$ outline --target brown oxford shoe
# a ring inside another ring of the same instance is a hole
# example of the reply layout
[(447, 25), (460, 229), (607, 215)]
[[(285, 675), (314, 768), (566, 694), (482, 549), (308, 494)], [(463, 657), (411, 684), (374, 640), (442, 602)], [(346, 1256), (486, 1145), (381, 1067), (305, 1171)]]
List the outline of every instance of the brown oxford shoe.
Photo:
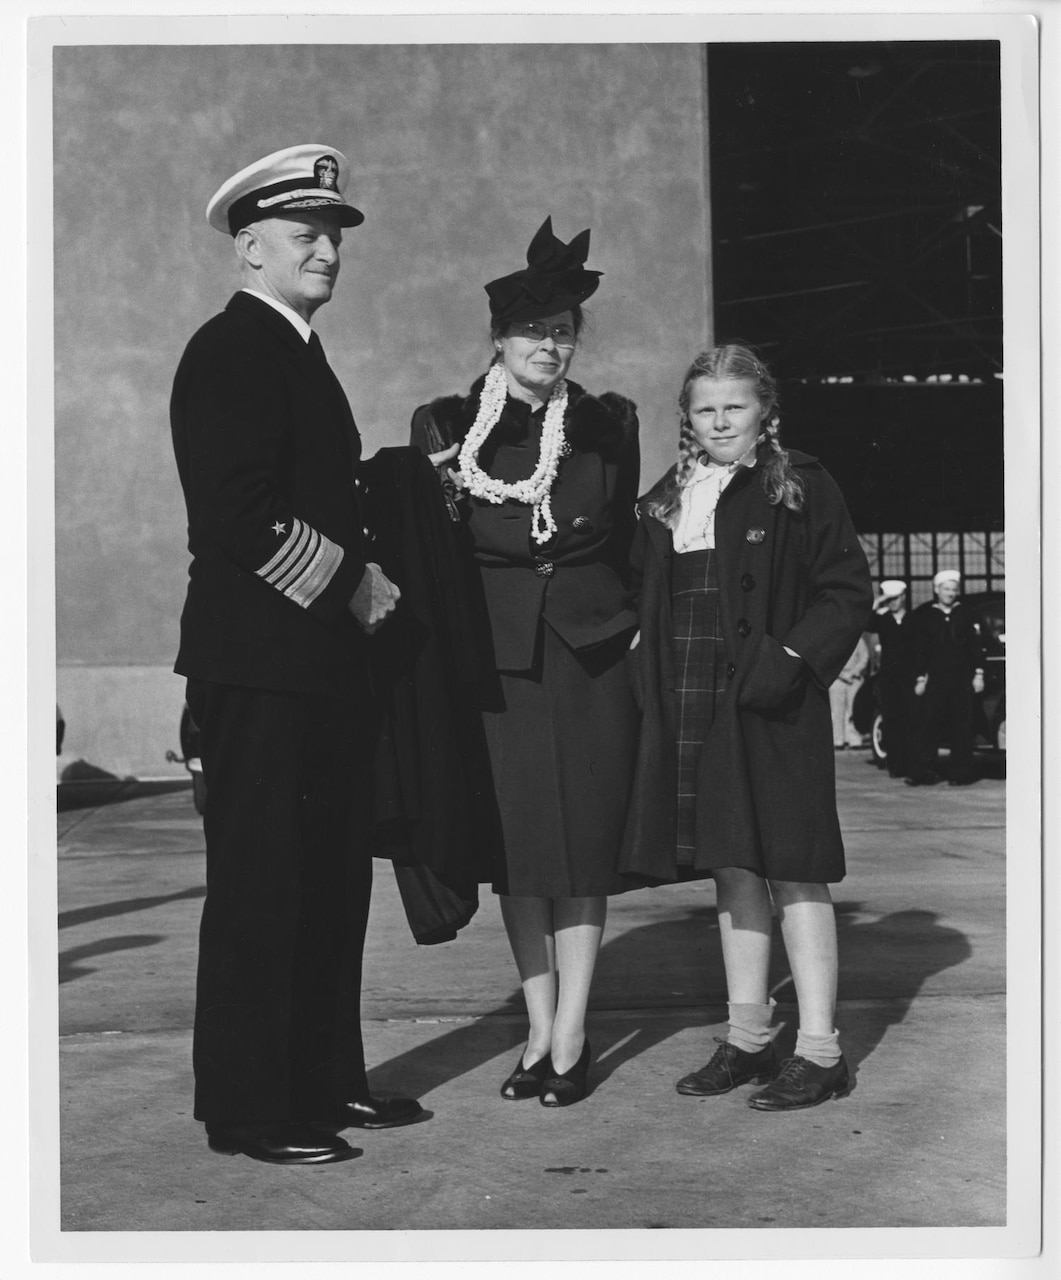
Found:
[(723, 1094), (745, 1083), (763, 1083), (771, 1079), (779, 1067), (773, 1043), (756, 1053), (748, 1052), (716, 1037), (719, 1047), (707, 1064), (698, 1071), (685, 1076), (677, 1082), (676, 1089), (680, 1094), (695, 1096), (713, 1096)]
[(817, 1105), (833, 1097), (844, 1097), (850, 1090), (850, 1077), (846, 1062), (842, 1056), (834, 1066), (823, 1067), (803, 1057), (796, 1056), (786, 1060), (779, 1075), (762, 1090), (748, 1097), (748, 1107), (765, 1111), (777, 1111), (803, 1109)]
[(335, 1122), (340, 1128), (351, 1127), (370, 1130), (398, 1127), (416, 1122), (424, 1113), (421, 1104), (414, 1099), (399, 1096), (389, 1097), (378, 1097), (367, 1095), (363, 1098), (341, 1103), (336, 1107)]
[(263, 1162), (288, 1165), (314, 1165), (344, 1161), (361, 1154), (361, 1150), (353, 1148), (338, 1136), (325, 1134), (308, 1124), (297, 1122), (286, 1122), (274, 1124), (242, 1125), (225, 1125), (211, 1124), (207, 1126), (208, 1144), (213, 1151), (226, 1154), (241, 1154)]

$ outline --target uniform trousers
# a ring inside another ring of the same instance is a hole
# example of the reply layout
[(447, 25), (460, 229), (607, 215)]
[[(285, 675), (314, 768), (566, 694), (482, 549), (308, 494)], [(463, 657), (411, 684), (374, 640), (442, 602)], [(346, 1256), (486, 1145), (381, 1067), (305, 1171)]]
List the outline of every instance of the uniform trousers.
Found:
[(845, 681), (839, 678), (830, 685), (828, 693), (830, 704), (834, 747), (858, 747), (862, 745), (862, 736), (854, 726), (853, 715), (855, 699), (863, 683), (862, 676), (852, 681)]
[(973, 695), (970, 675), (964, 672), (930, 673), (924, 694), (916, 700), (919, 704), (919, 717), (911, 763), (911, 777), (922, 778), (933, 770), (941, 738), (945, 733), (950, 749), (948, 773), (951, 780), (966, 781), (973, 777)]
[(883, 668), (877, 678), (877, 688), (882, 719), (883, 748), (887, 757), (887, 770), (892, 777), (906, 776), (910, 745), (909, 723), (914, 711), (911, 707), (913, 676)]
[(375, 713), (364, 703), (338, 698), (254, 689), (189, 680), (188, 706), (200, 730), (204, 781), (207, 890), (201, 924), (193, 1046), (196, 1118), (211, 1124), (246, 1124), (329, 1117), (336, 1103), (367, 1094), (359, 1009), (362, 956), (373, 868), (366, 844)]

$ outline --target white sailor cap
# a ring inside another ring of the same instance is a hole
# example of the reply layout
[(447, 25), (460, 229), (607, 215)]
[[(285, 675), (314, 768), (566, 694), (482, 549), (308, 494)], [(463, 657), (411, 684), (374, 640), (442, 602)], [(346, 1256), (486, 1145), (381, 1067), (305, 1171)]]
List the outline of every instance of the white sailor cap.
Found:
[(947, 581), (961, 582), (961, 575), (959, 571), (955, 569), (943, 569), (936, 573), (933, 579), (933, 585), (938, 586)]
[(349, 177), (349, 165), (343, 153), (334, 148), (318, 144), (300, 144), (272, 153), (246, 167), (224, 182), (208, 203), (206, 215), (211, 227), (234, 237), (240, 229), (255, 221), (287, 211), (333, 209), (339, 214), (340, 225), (352, 228), (364, 221), (364, 213), (345, 202), (343, 196)]
[(895, 579), (889, 579), (880, 581), (879, 588), (879, 595), (884, 600), (896, 598), (904, 593), (907, 589), (907, 585), (904, 581)]

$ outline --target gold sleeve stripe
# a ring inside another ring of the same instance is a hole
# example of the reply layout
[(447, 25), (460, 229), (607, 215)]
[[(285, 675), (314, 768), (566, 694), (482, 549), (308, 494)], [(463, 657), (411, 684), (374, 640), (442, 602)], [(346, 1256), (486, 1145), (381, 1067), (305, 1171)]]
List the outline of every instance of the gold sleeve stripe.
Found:
[(285, 593), (304, 608), (309, 606), (328, 585), (344, 558), (343, 548), (320, 535), (320, 544), (315, 555), (299, 578), (285, 589)]
[(280, 590), (284, 590), (299, 577), (317, 551), (320, 541), (320, 535), (308, 525), (303, 525), (304, 534), (295, 548), (292, 556), (269, 576), (268, 580)]
[(274, 556), (256, 571), (262, 578), (304, 608), (309, 606), (328, 585), (345, 556), (342, 548), (296, 517), (293, 522), (292, 532)]
[(296, 517), (293, 523), (292, 531), (280, 548), (269, 561), (258, 569), (257, 573), (268, 581), (273, 582), (276, 570), (282, 572), (282, 567), (292, 554), (297, 554), (308, 538), (308, 527)]

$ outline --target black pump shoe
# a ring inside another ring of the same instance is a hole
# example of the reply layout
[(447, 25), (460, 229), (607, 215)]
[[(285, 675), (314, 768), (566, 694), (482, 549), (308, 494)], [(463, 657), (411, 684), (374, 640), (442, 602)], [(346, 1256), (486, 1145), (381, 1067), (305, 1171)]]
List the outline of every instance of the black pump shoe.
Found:
[[(587, 1089), (587, 1076), (591, 1055), (590, 1042), (585, 1038), (583, 1049), (576, 1063), (567, 1072), (550, 1074), (542, 1081), (540, 1093), (541, 1105), (547, 1107), (564, 1107), (580, 1101), (585, 1097)], [(556, 1100), (550, 1102), (546, 1097), (547, 1094), (552, 1094)]]
[(544, 1080), (551, 1071), (551, 1059), (549, 1053), (529, 1067), (524, 1066), (522, 1053), (517, 1066), (500, 1087), (501, 1096), (508, 1100), (525, 1100), (539, 1095)]

